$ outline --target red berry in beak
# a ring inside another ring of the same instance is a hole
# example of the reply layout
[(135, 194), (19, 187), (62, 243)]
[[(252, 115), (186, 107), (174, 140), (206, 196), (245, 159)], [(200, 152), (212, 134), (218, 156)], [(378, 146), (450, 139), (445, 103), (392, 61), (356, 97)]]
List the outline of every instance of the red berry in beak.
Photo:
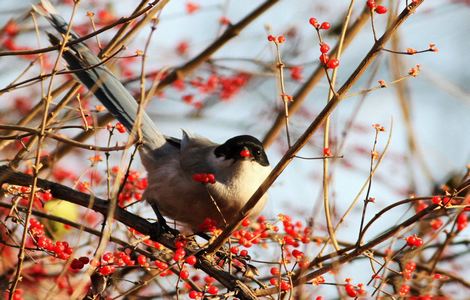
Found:
[(251, 157), (251, 154), (249, 150), (245, 149), (241, 151), (240, 154), (241, 157)]

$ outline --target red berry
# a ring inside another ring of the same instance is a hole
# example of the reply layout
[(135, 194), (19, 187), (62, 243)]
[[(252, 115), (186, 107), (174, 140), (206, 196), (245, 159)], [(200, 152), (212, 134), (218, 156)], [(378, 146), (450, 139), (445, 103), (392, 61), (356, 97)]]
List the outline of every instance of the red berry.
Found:
[(207, 175), (207, 179), (210, 184), (215, 184), (216, 182), (215, 175), (211, 173), (208, 173)]
[(103, 260), (107, 262), (113, 259), (113, 254), (109, 252), (106, 252), (102, 257)]
[(241, 157), (251, 157), (251, 152), (247, 149), (245, 149), (241, 151), (240, 154)]
[(192, 175), (192, 179), (197, 182), (203, 183), (207, 183), (208, 181), (208, 179), (207, 174), (203, 173), (197, 173)]
[(441, 204), (442, 200), (439, 196), (433, 196), (431, 200), (432, 200), (432, 203), (437, 204)]
[(457, 231), (461, 231), (465, 229), (467, 227), (468, 223), (468, 218), (465, 212), (461, 212), (458, 216), (457, 219)]
[(242, 226), (246, 227), (250, 225), (251, 222), (250, 221), (248, 218), (245, 218), (242, 222)]
[(125, 133), (126, 131), (126, 130), (123, 124), (119, 122), (117, 123), (116, 123), (115, 127), (118, 132), (121, 133)]
[(19, 29), (16, 22), (12, 20), (6, 24), (4, 28), (4, 32), (9, 36), (12, 37), (16, 36), (19, 32)]
[(446, 205), (447, 206), (451, 200), (452, 199), (448, 197), (444, 197), (442, 200), (443, 205)]
[(187, 54), (188, 53), (189, 45), (187, 41), (180, 41), (176, 48), (176, 52), (180, 55), (183, 56)]
[(318, 22), (316, 18), (311, 18), (310, 17), (309, 22), (313, 27), (318, 28), (319, 26)]
[(192, 14), (198, 11), (200, 7), (198, 4), (191, 2), (187, 2), (186, 5), (186, 11), (188, 14)]
[(175, 247), (178, 248), (183, 248), (185, 245), (185, 241), (181, 240), (177, 240), (175, 243)]
[(330, 23), (328, 22), (323, 22), (320, 27), (320, 29), (327, 30), (331, 27)]
[(374, 9), (376, 6), (376, 4), (374, 0), (369, 0), (367, 1), (367, 5), (370, 9)]
[(70, 265), (71, 268), (75, 270), (79, 270), (83, 268), (84, 264), (79, 260), (77, 259), (73, 259)]
[(42, 200), (46, 202), (51, 200), (53, 197), (51, 193), (49, 192), (51, 191), (47, 191), (43, 193), (42, 194)]
[(208, 287), (207, 292), (212, 295), (214, 295), (218, 294), (219, 291), (217, 287), (212, 285)]
[(424, 202), (425, 201), (419, 200), (416, 206), (416, 212), (419, 212), (423, 210), (429, 206)]
[(267, 40), (271, 42), (275, 41), (276, 38), (272, 35), (268, 35), (267, 39), (269, 39)]
[(183, 259), (186, 254), (185, 250), (182, 248), (180, 248), (175, 250), (173, 258), (175, 261), (179, 261), (179, 260)]
[(282, 291), (285, 291), (290, 289), (291, 287), (289, 282), (285, 281), (281, 281), (280, 287)]
[(330, 49), (329, 45), (325, 43), (321, 43), (320, 46), (320, 52), (323, 53), (327, 53)]
[(210, 285), (215, 282), (215, 279), (214, 278), (210, 276), (206, 276), (204, 279), (205, 283), (209, 285)]
[(415, 235), (414, 235), (407, 237), (406, 242), (407, 240), (407, 245), (413, 247), (419, 247), (423, 245), (423, 240)]
[(275, 276), (280, 274), (280, 272), (279, 268), (275, 267), (272, 267), (270, 270), (271, 275)]
[(137, 257), (137, 261), (140, 266), (145, 266), (147, 265), (148, 267), (147, 259), (144, 255), (140, 255)]
[(187, 264), (191, 265), (195, 265), (197, 261), (197, 260), (196, 256), (192, 255), (190, 256), (188, 256), (185, 261)]
[(417, 236), (413, 235), (411, 236), (410, 236), (406, 238), (406, 243), (407, 241), (408, 246), (414, 246), (414, 245), (416, 241), (416, 237)]
[(230, 248), (230, 252), (235, 255), (237, 255), (239, 251), (239, 248), (235, 246), (234, 246)]
[(185, 280), (189, 278), (189, 271), (185, 269), (184, 269), (180, 271), (180, 275), (179, 275), (181, 279)]
[(194, 299), (198, 298), (199, 294), (197, 291), (193, 290), (192, 289), (189, 293), (189, 298)]
[(319, 58), (320, 62), (324, 65), (326, 65), (327, 64), (329, 60), (329, 56), (325, 54), (321, 54)]
[(248, 256), (248, 251), (246, 250), (241, 250), (240, 252), (240, 256), (244, 256), (242, 257)]
[(102, 275), (106, 275), (104, 276), (112, 274), (115, 270), (115, 267), (110, 265), (105, 266), (101, 267), (98, 270), (98, 272)]
[(338, 67), (339, 65), (339, 60), (338, 60), (334, 58), (329, 60), (328, 59), (327, 65), (326, 63), (327, 68), (332, 69), (334, 69)]
[(85, 256), (81, 257), (78, 259), (78, 260), (84, 264), (88, 264), (90, 261), (91, 260), (87, 257), (83, 257)]
[(347, 292), (348, 296), (353, 297), (357, 297), (357, 293), (356, 290), (355, 290), (353, 285), (349, 283), (348, 282), (345, 286), (346, 294)]
[(379, 14), (385, 14), (387, 12), (387, 8), (385, 6), (379, 5), (375, 8), (376, 13)]
[(304, 253), (303, 252), (296, 249), (295, 248), (292, 252), (292, 255), (296, 258), (300, 258), (304, 256)]
[(418, 237), (417, 237), (414, 245), (415, 247), (419, 247), (423, 245), (424, 243), (422, 239)]
[(430, 222), (430, 226), (431, 226), (433, 230), (437, 230), (443, 225), (443, 221), (440, 219), (435, 219)]
[(168, 269), (168, 264), (164, 262), (157, 260), (156, 259), (155, 263), (154, 263), (157, 268), (161, 270), (164, 270)]
[(332, 156), (331, 150), (327, 147), (323, 149), (323, 155), (326, 156)]
[(278, 36), (277, 39), (278, 43), (280, 44), (285, 42), (285, 38), (282, 34), (281, 36)]
[(302, 260), (298, 262), (299, 268), (304, 269), (309, 267), (310, 265), (309, 261), (305, 259)]
[(399, 295), (402, 297), (405, 297), (407, 294), (408, 296), (408, 294), (410, 290), (410, 286), (406, 284), (404, 284), (400, 287), (399, 291)]

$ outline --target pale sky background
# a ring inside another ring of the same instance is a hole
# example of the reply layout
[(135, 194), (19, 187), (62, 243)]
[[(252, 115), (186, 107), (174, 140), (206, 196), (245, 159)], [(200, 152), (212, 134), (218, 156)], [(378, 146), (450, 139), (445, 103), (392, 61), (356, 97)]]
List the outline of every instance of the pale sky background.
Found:
[[(440, 183), (452, 171), (464, 172), (466, 164), (470, 163), (470, 83), (469, 60), (470, 6), (456, 1), (441, 1), (426, 1), (400, 29), (402, 48), (426, 49), (429, 43), (435, 43), (440, 52), (402, 57), (406, 67), (402, 74), (415, 65), (421, 64), (421, 74), (416, 78), (407, 80), (411, 92), (409, 100), (414, 128), (423, 157), (434, 178)], [(377, 205), (370, 207), (368, 217), (372, 216), (377, 210), (406, 197), (405, 192), (411, 176), (403, 158), (407, 150), (405, 128), (394, 88), (390, 87), (370, 93), (356, 118), (357, 127), (351, 132), (341, 153), (347, 163), (353, 164), (354, 168), (348, 169), (338, 163), (334, 169), (333, 200), (339, 213), (343, 213), (368, 175), (369, 162), (368, 154), (358, 154), (358, 147), (370, 152), (374, 136), (373, 123), (381, 124), (388, 130), (379, 137), (378, 151), (384, 148), (393, 118), (393, 133), (388, 153), (374, 180), (371, 196), (376, 198)], [(190, 118), (192, 109), (180, 101), (181, 95), (169, 87), (161, 100), (154, 99), (147, 111), (165, 134), (179, 136), (181, 128), (221, 142), (235, 135), (247, 133), (261, 138), (273, 121), (273, 108), (280, 105), (275, 78), (252, 80), (245, 89), (229, 102), (218, 104), (204, 111), (203, 118)], [(266, 40), (268, 25), (274, 35), (279, 35), (295, 25), (301, 38), (296, 43), (288, 38), (282, 49), (283, 53), (290, 53), (295, 47), (302, 54), (297, 57), (284, 56), (285, 63), (305, 65), (304, 78), (316, 67), (319, 54), (317, 36), (308, 23), (310, 16), (334, 24), (339, 21), (347, 7), (348, 1), (281, 1), (213, 56), (217, 58), (251, 58), (272, 64), (274, 60), (272, 47)], [(153, 38), (148, 58), (148, 69), (176, 66), (186, 61), (174, 53), (175, 44), (186, 39), (190, 46), (190, 56), (195, 55), (220, 34), (218, 19), (223, 15), (236, 22), (263, 1), (246, 0), (219, 2), (221, 1), (194, 1), (202, 6), (200, 11), (190, 16), (184, 12), (184, 1), (171, 1), (162, 14), (161, 21)], [(321, 200), (321, 161), (295, 160), (280, 177), (270, 191), (270, 199), (264, 213), (271, 217), (281, 213), (289, 213), (296, 219), (305, 220), (311, 216), (315, 204)], [(339, 87), (356, 67), (373, 42), (369, 23), (343, 55), (338, 76)], [(309, 96), (303, 107), (308, 117), (294, 116), (290, 122), (294, 140), (308, 125), (324, 105), (327, 93), (327, 86), (324, 80)], [(354, 96), (342, 102), (332, 115), (332, 135), (339, 138), (359, 98)], [(19, 73), (17, 66), (12, 67), (9, 58), (0, 57), (0, 86), (2, 87)], [(369, 238), (398, 221), (405, 212), (404, 208), (392, 211), (368, 233)], [(339, 231), (338, 238), (353, 241), (356, 237), (359, 220), (358, 212)], [(313, 139), (314, 145), (306, 148), (300, 153), (304, 156), (321, 156), (322, 132), (317, 132)], [(392, 81), (388, 65), (389, 53), (378, 56), (382, 65), (373, 83), (380, 79)], [(418, 184), (417, 194), (429, 196), (431, 185), (418, 170), (414, 176)], [(15, 13), (8, 13), (12, 8), (11, 1), (0, 0), (0, 25)], [(238, 60), (220, 63), (242, 70), (258, 71), (254, 64)], [(136, 1), (119, 1), (119, 6), (113, 7), (118, 15), (128, 15)], [(281, 156), (282, 141), (268, 151), (271, 164), (275, 165)], [(149, 31), (145, 29), (139, 38), (129, 45), (129, 53), (143, 48), (143, 42)], [(370, 71), (366, 73), (350, 92), (365, 89)], [(378, 36), (383, 32), (385, 16), (376, 16)], [(288, 94), (294, 94), (301, 83), (289, 81), (287, 85)], [(0, 96), (0, 106), (8, 105), (9, 94)], [(363, 4), (358, 0), (352, 18), (359, 12)], [(331, 46), (335, 44), (335, 39), (328, 36), (327, 40)], [(469, 239), (468, 229), (459, 237)], [(207, 67), (204, 72), (195, 74), (207, 77)], [(26, 7), (26, 1), (14, 5)], [(324, 224), (322, 212), (317, 218)], [(65, 17), (70, 13), (70, 9), (63, 11)], [(89, 1), (82, 1), (82, 6), (86, 6)]]

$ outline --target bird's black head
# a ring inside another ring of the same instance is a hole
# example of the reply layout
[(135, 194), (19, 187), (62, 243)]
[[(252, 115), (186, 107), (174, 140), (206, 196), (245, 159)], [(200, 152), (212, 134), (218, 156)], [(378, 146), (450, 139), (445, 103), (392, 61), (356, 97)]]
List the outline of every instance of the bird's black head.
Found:
[(269, 162), (266, 154), (263, 147), (262, 143), (256, 138), (252, 136), (248, 135), (241, 135), (232, 138), (228, 140), (223, 144), (219, 146), (214, 150), (214, 154), (218, 157), (223, 157), (226, 159), (242, 160), (249, 159), (253, 160), (257, 162), (263, 166), (269, 166)]

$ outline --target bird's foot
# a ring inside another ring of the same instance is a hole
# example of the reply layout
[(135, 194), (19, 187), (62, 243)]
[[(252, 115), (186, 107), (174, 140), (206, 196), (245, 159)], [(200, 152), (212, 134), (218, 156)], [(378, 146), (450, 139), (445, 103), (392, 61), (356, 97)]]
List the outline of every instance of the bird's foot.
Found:
[(149, 202), (155, 213), (157, 218), (157, 222), (153, 223), (155, 230), (152, 231), (156, 233), (150, 238), (154, 239), (154, 238), (158, 239), (161, 235), (166, 233), (172, 235), (176, 237), (176, 236), (180, 235), (180, 232), (176, 229), (169, 226), (160, 211), (158, 207), (157, 201), (149, 201)]
[(151, 235), (151, 239), (154, 240), (158, 240), (159, 237), (164, 234), (168, 234), (172, 235), (176, 237), (180, 235), (180, 232), (176, 229), (171, 227), (167, 224), (166, 220), (162, 218), (163, 219), (158, 218), (160, 219), (156, 222), (152, 223), (155, 229), (151, 231), (154, 233)]

